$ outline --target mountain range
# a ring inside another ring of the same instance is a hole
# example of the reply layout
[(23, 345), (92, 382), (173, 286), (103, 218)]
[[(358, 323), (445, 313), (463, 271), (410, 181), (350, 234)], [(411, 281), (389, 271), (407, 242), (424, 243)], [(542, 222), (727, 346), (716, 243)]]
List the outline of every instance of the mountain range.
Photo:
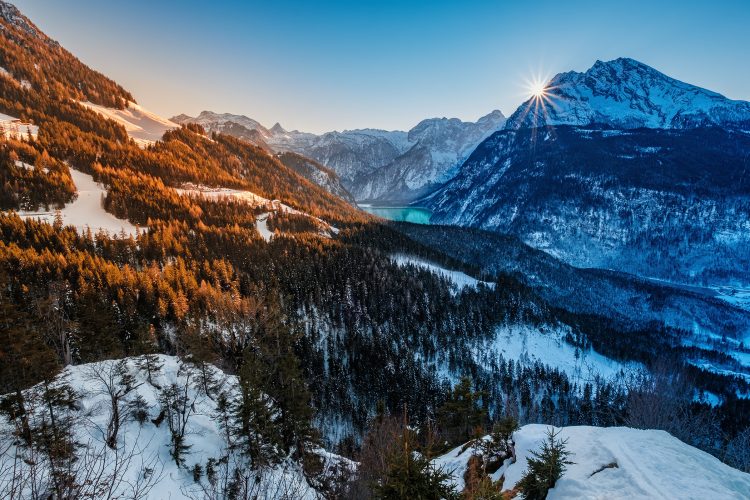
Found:
[(475, 122), (464, 122), (458, 119), (436, 118), (423, 120), (407, 132), (365, 129), (326, 133), (318, 135), (296, 131), (286, 131), (278, 123), (269, 129), (252, 119), (244, 116), (203, 111), (196, 118), (181, 114), (170, 119), (177, 123), (198, 123), (208, 131), (226, 133), (276, 152), (294, 152), (308, 157), (333, 170), (341, 179), (343, 184), (358, 201), (404, 204), (422, 196), (454, 175), (458, 167), (481, 141), (503, 126), (505, 118), (500, 111), (494, 111)]

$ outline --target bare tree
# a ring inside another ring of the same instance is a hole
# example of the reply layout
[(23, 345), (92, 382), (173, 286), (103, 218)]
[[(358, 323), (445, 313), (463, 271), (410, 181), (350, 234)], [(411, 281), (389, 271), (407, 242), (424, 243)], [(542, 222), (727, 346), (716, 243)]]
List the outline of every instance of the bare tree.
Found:
[(87, 369), (87, 378), (91, 381), (97, 383), (98, 389), (94, 394), (105, 395), (109, 402), (109, 416), (106, 430), (104, 432), (106, 444), (113, 450), (117, 448), (117, 439), (120, 427), (128, 415), (123, 409), (125, 397), (143, 384), (135, 384), (135, 379), (129, 371), (126, 359), (118, 361), (106, 361), (90, 365)]

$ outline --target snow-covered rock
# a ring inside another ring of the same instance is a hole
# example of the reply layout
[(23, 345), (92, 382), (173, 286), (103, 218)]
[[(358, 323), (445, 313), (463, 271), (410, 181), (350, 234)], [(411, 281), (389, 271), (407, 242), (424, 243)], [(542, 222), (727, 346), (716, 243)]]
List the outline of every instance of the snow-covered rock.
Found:
[[(732, 468), (710, 455), (680, 441), (664, 431), (635, 429), (618, 427), (608, 428), (578, 426), (553, 429), (560, 431), (559, 438), (567, 440), (567, 450), (571, 452), (569, 459), (574, 462), (548, 494), (547, 499), (696, 499), (715, 498), (740, 500), (750, 498), (750, 475)], [(524, 425), (514, 436), (517, 462), (507, 463), (491, 476), (494, 481), (504, 477), (503, 487), (505, 491), (512, 489), (521, 478), (527, 467), (527, 458), (532, 450), (538, 450), (550, 426), (536, 424)], [(470, 446), (465, 451), (461, 445), (434, 460), (434, 464), (451, 473), (457, 489), (461, 490), (464, 486), (463, 476), (472, 451)]]
[(644, 64), (629, 58), (620, 58), (607, 62), (597, 61), (590, 69), (583, 73), (572, 71), (556, 75), (546, 86), (545, 97), (533, 97), (520, 106), (508, 120), (506, 127), (510, 129), (548, 125), (570, 125), (583, 126), (598, 124), (627, 129), (643, 127), (654, 128), (690, 128), (708, 126), (745, 127), (750, 121), (750, 102), (731, 100), (717, 93), (676, 80)]

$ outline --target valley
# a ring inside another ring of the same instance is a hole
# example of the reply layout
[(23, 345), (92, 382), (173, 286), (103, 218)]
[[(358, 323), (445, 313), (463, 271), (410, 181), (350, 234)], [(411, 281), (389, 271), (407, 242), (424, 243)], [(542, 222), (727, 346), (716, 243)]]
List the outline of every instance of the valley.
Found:
[[(508, 116), (479, 100), (465, 110), (481, 118), (445, 118), (425, 107), (398, 116), (396, 106), (359, 91), (325, 100), (327, 88), (315, 85), (324, 68), (305, 66), (307, 75), (281, 83), (285, 58), (269, 60), (290, 35), (296, 16), (275, 17), (274, 43), (260, 42), (268, 67), (255, 63), (252, 77), (234, 84), (223, 74), (200, 74), (159, 86), (134, 67), (126, 83), (147, 94), (153, 109), (124, 86), (82, 62), (13, 5), (0, 0), (0, 498), (499, 500), (544, 498), (750, 498), (750, 103), (677, 80), (630, 57), (594, 62), (586, 71), (565, 71), (532, 86), (530, 96)], [(198, 63), (206, 55), (235, 69), (257, 54), (208, 49), (227, 40), (190, 32), (208, 51), (184, 52)], [(341, 130), (327, 125), (344, 100), (363, 125)], [(209, 109), (230, 109), (222, 94), (234, 86), (245, 91), (235, 113), (217, 113)], [(395, 130), (367, 126), (389, 124), (376, 111), (387, 104), (405, 125)], [(415, 41), (401, 86), (429, 51)], [(278, 77), (274, 89), (283, 103), (249, 88)], [(289, 130), (276, 121), (277, 112), (319, 132)], [(293, 51), (317, 58), (315, 35)], [(472, 91), (451, 88), (451, 101), (468, 102)], [(320, 107), (293, 106), (299, 93)], [(353, 63), (336, 42), (337, 64)], [(432, 85), (417, 86), (416, 95), (430, 95)], [(204, 11), (207, 20), (229, 6)], [(316, 109), (320, 123), (302, 120)], [(181, 101), (182, 88), (200, 89)], [(464, 80), (482, 80), (484, 74), (465, 74)]]

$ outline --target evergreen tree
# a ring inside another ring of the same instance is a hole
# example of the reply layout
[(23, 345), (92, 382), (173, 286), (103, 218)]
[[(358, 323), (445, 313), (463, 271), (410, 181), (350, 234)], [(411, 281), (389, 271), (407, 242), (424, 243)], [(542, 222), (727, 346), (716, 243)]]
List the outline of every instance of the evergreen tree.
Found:
[(438, 426), (448, 445), (456, 445), (467, 441), (482, 434), (486, 418), (487, 412), (481, 405), (482, 393), (473, 391), (471, 381), (468, 377), (462, 377), (445, 402), (438, 410)]
[(528, 458), (528, 468), (516, 486), (522, 493), (526, 500), (544, 500), (548, 492), (564, 474), (567, 466), (575, 463), (567, 460), (570, 454), (566, 449), (567, 439), (563, 440), (556, 439), (559, 433), (549, 428), (540, 450), (531, 452), (532, 456)]
[(406, 427), (399, 438), (399, 444), (388, 458), (386, 473), (375, 488), (375, 496), (380, 499), (387, 500), (400, 500), (404, 499), (429, 500), (458, 499), (459, 497), (452, 485), (445, 484), (451, 477), (449, 473), (434, 467), (429, 459), (416, 451), (416, 440), (413, 432)]

